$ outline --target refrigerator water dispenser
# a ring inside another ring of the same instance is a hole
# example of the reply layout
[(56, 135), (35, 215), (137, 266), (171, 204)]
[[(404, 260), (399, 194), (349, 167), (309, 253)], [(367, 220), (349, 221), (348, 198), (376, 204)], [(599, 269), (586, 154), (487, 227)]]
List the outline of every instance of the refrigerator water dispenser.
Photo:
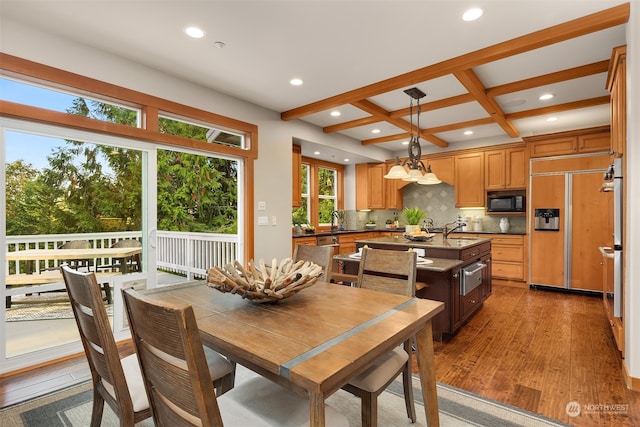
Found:
[(559, 219), (560, 209), (552, 208), (544, 208), (538, 209), (538, 207), (535, 211), (534, 229), (540, 231), (559, 231)]

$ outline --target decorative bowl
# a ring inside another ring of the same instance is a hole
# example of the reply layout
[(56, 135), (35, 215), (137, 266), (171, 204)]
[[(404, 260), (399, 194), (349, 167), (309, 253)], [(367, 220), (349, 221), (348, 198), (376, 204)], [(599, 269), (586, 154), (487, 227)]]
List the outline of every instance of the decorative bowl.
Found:
[(207, 270), (207, 285), (221, 292), (235, 294), (257, 303), (274, 302), (290, 297), (301, 290), (314, 284), (324, 271), (322, 267), (309, 261), (299, 261), (295, 262), (290, 258), (281, 259), (280, 263), (274, 258), (269, 266), (261, 259), (257, 265), (251, 259), (246, 268), (237, 261), (233, 264), (227, 264), (222, 268), (214, 267)]
[(436, 235), (432, 233), (424, 234), (418, 234), (406, 233), (402, 235), (407, 239), (413, 241), (426, 241), (434, 237)]

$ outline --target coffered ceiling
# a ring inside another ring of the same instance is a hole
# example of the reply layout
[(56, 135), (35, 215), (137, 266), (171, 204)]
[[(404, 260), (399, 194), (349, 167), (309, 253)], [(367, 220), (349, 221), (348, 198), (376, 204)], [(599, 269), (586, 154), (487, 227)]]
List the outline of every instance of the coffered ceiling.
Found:
[[(421, 1), (270, 1), (144, 1), (115, 2), (98, 0), (70, 1), (3, 0), (0, 4), (0, 18), (85, 44), (277, 111), (283, 120), (303, 120), (321, 127), (326, 134), (339, 133), (388, 150), (390, 156), (405, 155), (410, 126), (408, 88), (417, 87), (427, 95), (421, 99), (420, 134), (424, 152), (517, 141), (526, 136), (609, 124), (609, 112), (606, 76), (612, 48), (625, 44), (625, 27), (630, 11), (628, 2), (599, 0)], [(321, 157), (334, 160), (349, 156), (341, 146), (323, 147)], [(460, 15), (470, 6), (481, 6), (485, 14), (474, 22), (464, 22)], [(183, 30), (193, 24), (205, 30), (205, 37), (196, 41), (185, 36)], [(301, 86), (291, 86), (288, 81), (295, 77), (305, 81)], [(539, 96), (546, 93), (555, 95), (550, 100), (540, 101)], [(312, 155), (314, 144), (307, 144), (305, 155)]]

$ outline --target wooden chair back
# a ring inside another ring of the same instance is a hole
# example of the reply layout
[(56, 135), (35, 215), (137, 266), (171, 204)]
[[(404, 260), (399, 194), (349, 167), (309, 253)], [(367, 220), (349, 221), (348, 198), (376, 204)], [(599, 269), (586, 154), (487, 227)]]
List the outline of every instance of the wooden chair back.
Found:
[(415, 291), (416, 273), (417, 253), (410, 251), (401, 251), (363, 248), (359, 269), (357, 286), (368, 289), (409, 296), (415, 296)]
[(192, 307), (188, 305), (177, 305), (159, 304), (132, 289), (126, 289), (122, 291), (133, 337), (144, 378), (145, 385), (156, 425), (170, 427), (186, 425), (222, 426), (222, 420), (210, 374)]
[(328, 282), (333, 268), (333, 259), (335, 247), (330, 245), (322, 246), (313, 246), (296, 244), (293, 259), (295, 261), (304, 260), (309, 261), (321, 266), (323, 269), (323, 274), (319, 278), (321, 281)]
[[(101, 288), (96, 279), (95, 273), (85, 273), (74, 270), (65, 265), (61, 267), (62, 274), (91, 373), (94, 391), (101, 396), (121, 419), (121, 425), (131, 425), (150, 416), (150, 411), (135, 413), (133, 404), (116, 344), (101, 293)], [(96, 396), (94, 396), (94, 413), (92, 417), (98, 417), (99, 424), (102, 414), (102, 401), (100, 408), (96, 408)], [(105, 383), (112, 390), (115, 397), (110, 394), (105, 387)]]

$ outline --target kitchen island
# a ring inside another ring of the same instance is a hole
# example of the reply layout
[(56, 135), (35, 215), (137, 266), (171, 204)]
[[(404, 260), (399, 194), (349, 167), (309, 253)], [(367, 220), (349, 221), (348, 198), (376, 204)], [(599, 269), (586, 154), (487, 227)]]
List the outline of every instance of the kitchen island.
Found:
[[(357, 248), (366, 246), (375, 249), (400, 250), (407, 251), (410, 247), (421, 256), (433, 261), (433, 263), (419, 264), (417, 270), (416, 296), (444, 302), (446, 308), (433, 319), (433, 328), (436, 338), (448, 337), (456, 333), (464, 324), (481, 306), (491, 293), (491, 238), (466, 238), (450, 237), (446, 240), (442, 235), (438, 234), (427, 241), (415, 241), (406, 239), (402, 235), (358, 240), (355, 242)], [(338, 258), (345, 274), (357, 274), (359, 264), (359, 260), (342, 253)]]

